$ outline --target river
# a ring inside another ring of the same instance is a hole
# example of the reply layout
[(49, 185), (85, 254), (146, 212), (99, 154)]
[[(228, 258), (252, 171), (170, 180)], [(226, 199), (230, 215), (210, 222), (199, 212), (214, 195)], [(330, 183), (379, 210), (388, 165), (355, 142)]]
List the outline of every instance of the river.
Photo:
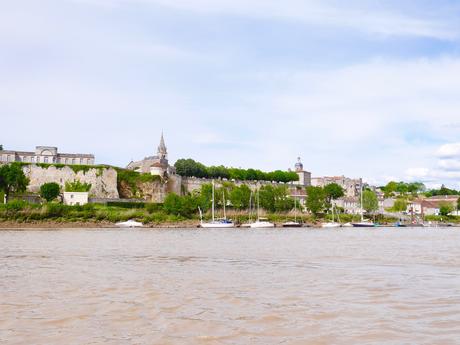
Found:
[(162, 344), (237, 344), (284, 344), (288, 345), (321, 344), (460, 344), (460, 228), (379, 228), (327, 230), (314, 229), (228, 230), (183, 229), (166, 230), (140, 229), (132, 230), (104, 229), (0, 231), (0, 344)]

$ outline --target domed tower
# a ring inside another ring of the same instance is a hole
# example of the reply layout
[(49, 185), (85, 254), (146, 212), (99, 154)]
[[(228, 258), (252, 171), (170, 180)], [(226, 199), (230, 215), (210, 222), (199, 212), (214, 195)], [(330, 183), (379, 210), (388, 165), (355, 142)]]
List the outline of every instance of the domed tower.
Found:
[(295, 165), (295, 170), (296, 172), (300, 172), (303, 171), (303, 164), (301, 163), (301, 159), (299, 156), (297, 159), (297, 163)]
[(295, 172), (298, 174), (299, 178), (297, 182), (297, 184), (304, 186), (310, 186), (311, 184), (311, 173), (307, 171), (304, 170), (302, 162), (300, 157), (297, 158), (297, 162), (295, 165)]

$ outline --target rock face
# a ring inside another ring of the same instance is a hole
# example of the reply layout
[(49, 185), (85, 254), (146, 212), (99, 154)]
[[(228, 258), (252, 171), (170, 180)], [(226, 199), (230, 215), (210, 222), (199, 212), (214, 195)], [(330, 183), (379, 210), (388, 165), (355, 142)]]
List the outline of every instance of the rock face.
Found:
[(120, 181), (118, 187), (120, 198), (124, 198), (129, 199), (133, 198), (136, 199), (143, 199), (149, 202), (162, 203), (167, 195), (167, 194), (172, 193), (181, 194), (181, 176), (172, 175), (167, 180), (161, 179), (155, 181), (147, 182), (137, 182), (134, 188), (124, 181)]
[(42, 167), (31, 164), (23, 167), (24, 174), (30, 179), (28, 190), (35, 193), (40, 191), (40, 186), (45, 183), (52, 182), (58, 183), (64, 190), (65, 183), (77, 180), (83, 183), (91, 183), (90, 196), (98, 198), (118, 198), (119, 196), (117, 185), (117, 173), (115, 169), (109, 168), (96, 167), (85, 170), (81, 170), (76, 172), (69, 166), (59, 167), (52, 166), (46, 167)]

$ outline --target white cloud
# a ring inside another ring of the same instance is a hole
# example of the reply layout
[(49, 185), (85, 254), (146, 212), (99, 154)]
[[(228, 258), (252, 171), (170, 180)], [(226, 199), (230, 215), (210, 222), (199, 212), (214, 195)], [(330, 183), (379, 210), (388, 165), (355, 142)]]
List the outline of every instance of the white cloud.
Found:
[(412, 168), (406, 170), (406, 175), (409, 180), (416, 180), (426, 182), (430, 185), (437, 186), (441, 185), (443, 183), (452, 186), (460, 186), (460, 143), (448, 143), (439, 147), (435, 155), (438, 159), (436, 165), (430, 168)]
[(397, 8), (385, 7), (381, 4), (377, 6), (365, 1), (352, 2), (315, 0), (253, 0), (249, 1), (243, 0), (141, 0), (76, 0), (79, 2), (92, 3), (100, 5), (131, 5), (135, 3), (153, 4), (176, 9), (211, 15), (229, 15), (246, 16), (256, 18), (294, 21), (316, 26), (346, 28), (353, 29), (373, 34), (386, 35), (420, 36), (448, 40), (453, 40), (459, 37), (459, 28), (455, 20), (448, 22), (445, 15), (441, 18), (433, 18), (433, 12), (429, 11), (422, 17), (411, 17), (397, 12)]
[(448, 144), (443, 145), (438, 149), (437, 153), (439, 157), (446, 158), (455, 158), (460, 159), (460, 143), (450, 143)]

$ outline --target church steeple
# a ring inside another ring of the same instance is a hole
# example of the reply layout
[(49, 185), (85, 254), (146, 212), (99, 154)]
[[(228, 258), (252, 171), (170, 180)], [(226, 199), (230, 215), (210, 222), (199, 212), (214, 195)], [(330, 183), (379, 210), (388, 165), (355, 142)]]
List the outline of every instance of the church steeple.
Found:
[(158, 147), (157, 153), (158, 151), (158, 156), (162, 159), (166, 159), (167, 157), (167, 148), (165, 144), (163, 133), (162, 131), (159, 147), (158, 145)]

